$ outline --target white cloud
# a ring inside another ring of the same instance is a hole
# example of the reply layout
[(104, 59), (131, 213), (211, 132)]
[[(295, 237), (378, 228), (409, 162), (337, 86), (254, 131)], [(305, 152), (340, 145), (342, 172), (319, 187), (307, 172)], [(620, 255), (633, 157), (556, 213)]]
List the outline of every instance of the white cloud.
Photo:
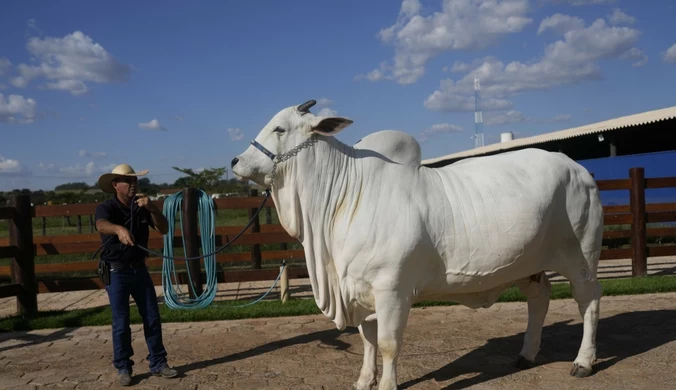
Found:
[(664, 52), (663, 53), (663, 60), (668, 63), (675, 63), (676, 65), (676, 43)]
[(445, 72), (465, 72), (469, 70), (470, 69), (470, 65), (466, 63), (459, 61), (455, 61), (452, 67), (444, 67), (441, 69)]
[(26, 36), (32, 35), (31, 32), (32, 32), (38, 35), (42, 35), (42, 31), (41, 30), (38, 26), (36, 20), (33, 18), (27, 20), (26, 25), (28, 30), (26, 34)]
[(333, 104), (333, 101), (327, 98), (322, 98), (317, 101), (317, 106), (321, 107), (324, 106), (328, 106)]
[(327, 107), (332, 105), (333, 101), (327, 98), (320, 98), (317, 103), (317, 107), (322, 107), (318, 112), (316, 115), (319, 116), (335, 116), (339, 113), (334, 109)]
[(21, 171), (21, 166), (18, 160), (15, 160), (7, 158), (1, 155), (0, 156), (0, 174), (9, 173), (16, 173)]
[(575, 6), (579, 6), (598, 5), (614, 3), (616, 0), (541, 0), (543, 1), (555, 4), (567, 4)]
[(18, 69), (20, 76), (13, 77), (10, 81), (17, 88), (25, 87), (34, 79), (42, 77), (49, 81), (44, 84), (44, 88), (69, 91), (74, 95), (81, 95), (88, 92), (88, 88), (85, 82), (105, 83), (126, 82), (131, 70), (130, 66), (119, 62), (99, 44), (95, 42), (88, 36), (78, 30), (62, 38), (48, 37), (42, 39), (35, 37), (30, 38), (27, 44), (27, 49), (40, 64), (36, 65), (19, 64)]
[(152, 119), (151, 121), (138, 123), (139, 128), (143, 129), (154, 130), (168, 130), (156, 119)]
[(424, 142), (433, 136), (438, 134), (451, 133), (461, 132), (463, 131), (462, 127), (454, 124), (442, 123), (438, 123), (440, 124), (435, 124), (421, 132), (419, 139), (420, 142)]
[(17, 88), (24, 88), (29, 84), (29, 80), (25, 78), (20, 76), (15, 76), (17, 77), (12, 77), (10, 80), (10, 84)]
[(493, 113), (486, 115), (484, 123), (487, 125), (502, 125), (506, 124), (528, 122), (533, 120), (525, 116), (522, 112), (514, 110), (509, 110), (511, 111)]
[(91, 161), (84, 165), (76, 164), (72, 166), (62, 167), (52, 164), (46, 164), (42, 162), (38, 164), (38, 168), (46, 172), (59, 173), (67, 176), (76, 177), (87, 177), (98, 176), (103, 173), (111, 171), (117, 164), (113, 164), (99, 165), (92, 161)]
[(395, 56), (392, 62), (382, 62), (379, 69), (375, 69), (365, 75), (357, 75), (356, 79), (366, 78), (372, 81), (391, 78), (401, 84), (410, 84), (415, 82), (424, 74), (426, 63), (432, 58), (444, 52), (456, 50), (473, 50), (487, 47), (497, 43), (503, 35), (519, 32), (533, 21), (525, 15), (529, 12), (528, 0), (443, 0), (441, 11), (426, 16), (420, 15), (421, 7), (419, 0), (403, 0), (401, 8), (395, 24), (380, 31), (378, 35), (382, 42), (395, 45)]
[(613, 25), (629, 24), (633, 24), (636, 22), (636, 18), (632, 16), (628, 15), (618, 8), (614, 8), (612, 13), (608, 17), (608, 21)]
[(52, 82), (47, 82), (45, 85), (46, 88), (54, 90), (59, 90), (70, 91), (74, 95), (78, 95), (87, 94), (88, 90), (87, 86), (83, 82), (79, 80), (67, 79), (62, 79)]
[(4, 58), (0, 58), (0, 76), (4, 76), (10, 69), (11, 67), (11, 63), (7, 58), (3, 57)]
[(441, 69), (445, 72), (458, 73), (464, 73), (469, 71), (483, 64), (483, 62), (488, 61), (495, 60), (496, 58), (492, 56), (484, 56), (486, 57), (476, 58), (470, 63), (465, 62), (461, 61), (455, 61), (451, 67), (444, 67)]
[(327, 107), (323, 107), (317, 114), (317, 116), (335, 116), (339, 113), (335, 110)]
[(636, 60), (632, 65), (634, 67), (640, 67), (646, 64), (648, 60), (647, 56), (639, 49), (634, 47), (629, 50), (623, 54), (620, 58), (628, 60)]
[(491, 126), (496, 126), (508, 124), (523, 123), (530, 123), (535, 124), (539, 123), (543, 124), (547, 123), (568, 122), (571, 118), (571, 114), (559, 114), (552, 118), (544, 119), (538, 119), (524, 115), (521, 111), (512, 110), (499, 112), (491, 113), (484, 116), (485, 117), (484, 124)]
[(90, 157), (96, 159), (102, 159), (107, 157), (107, 153), (105, 152), (91, 152), (84, 150), (80, 150), (79, 153), (78, 153), (80, 157)]
[(563, 35), (570, 31), (583, 29), (585, 24), (581, 18), (558, 13), (544, 19), (540, 24), (537, 33), (539, 35), (548, 30), (551, 30), (557, 34)]
[(507, 98), (527, 91), (546, 90), (562, 85), (576, 84), (586, 80), (592, 80), (601, 78), (601, 71), (597, 62), (602, 59), (615, 58), (626, 58), (637, 59), (642, 52), (634, 47), (641, 33), (637, 30), (629, 27), (608, 26), (603, 19), (595, 20), (588, 28), (575, 23), (573, 18), (563, 16), (549, 19), (544, 30), (550, 30), (563, 34), (563, 40), (559, 40), (548, 45), (543, 56), (537, 60), (524, 63), (515, 61), (506, 64), (496, 59), (489, 59), (469, 72), (466, 76), (455, 82), (450, 79), (442, 80), (438, 90), (434, 91), (425, 101), (425, 106), (429, 109), (439, 111), (472, 111), (474, 107), (474, 78), (479, 76), (481, 83), (482, 110), (510, 109), (511, 103)]
[(36, 104), (35, 100), (18, 95), (13, 94), (6, 97), (0, 93), (0, 123), (30, 123), (34, 122), (36, 115)]
[(244, 135), (240, 128), (228, 128), (228, 132), (232, 141), (239, 141), (243, 139)]

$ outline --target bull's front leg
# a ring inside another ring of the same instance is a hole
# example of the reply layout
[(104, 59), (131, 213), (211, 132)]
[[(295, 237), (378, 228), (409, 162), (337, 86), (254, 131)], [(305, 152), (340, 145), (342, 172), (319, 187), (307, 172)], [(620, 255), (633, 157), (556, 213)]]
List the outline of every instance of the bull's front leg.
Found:
[(376, 319), (371, 321), (364, 321), (358, 326), (364, 346), (364, 352), (363, 363), (359, 379), (353, 386), (353, 390), (370, 390), (375, 389), (377, 382), (377, 330), (378, 332)]
[(397, 381), (396, 366), (411, 305), (411, 301), (409, 297), (395, 291), (384, 292), (376, 293), (377, 336), (378, 340), (378, 347), (382, 356), (383, 364), (383, 370), (378, 390), (397, 390)]

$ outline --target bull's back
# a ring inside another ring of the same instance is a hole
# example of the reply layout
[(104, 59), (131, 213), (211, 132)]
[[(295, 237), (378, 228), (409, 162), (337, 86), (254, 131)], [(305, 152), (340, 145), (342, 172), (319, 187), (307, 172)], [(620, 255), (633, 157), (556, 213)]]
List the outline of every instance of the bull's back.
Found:
[(500, 281), (530, 272), (538, 267), (545, 252), (558, 245), (556, 227), (568, 224), (566, 206), (567, 187), (571, 181), (571, 176), (578, 176), (578, 166), (570, 159), (534, 148), (487, 157), (470, 159), (439, 168), (421, 170), (421, 174), (429, 176), (427, 211), (428, 228), (446, 272), (447, 283), (455, 281), (471, 290), (477, 282), (491, 284), (490, 280)]

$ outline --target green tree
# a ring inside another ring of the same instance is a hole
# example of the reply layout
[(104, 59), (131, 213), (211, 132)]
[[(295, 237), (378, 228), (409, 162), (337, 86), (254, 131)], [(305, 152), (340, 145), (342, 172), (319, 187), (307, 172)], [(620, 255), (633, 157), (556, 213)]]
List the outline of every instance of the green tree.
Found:
[[(210, 190), (217, 186), (227, 171), (227, 167), (204, 169), (198, 173), (189, 168), (171, 167), (173, 169), (185, 174), (188, 175), (185, 179), (185, 186), (197, 188), (204, 190)], [(184, 178), (181, 178), (177, 180), (177, 182)]]
[(73, 182), (71, 183), (66, 183), (55, 187), (55, 190), (59, 191), (60, 190), (76, 190), (89, 189), (90, 187), (87, 183), (83, 182)]

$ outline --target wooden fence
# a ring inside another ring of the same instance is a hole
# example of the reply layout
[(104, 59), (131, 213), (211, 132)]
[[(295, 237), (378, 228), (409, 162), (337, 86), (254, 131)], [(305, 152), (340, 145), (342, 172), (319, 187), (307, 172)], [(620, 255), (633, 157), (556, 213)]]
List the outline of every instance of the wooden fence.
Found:
[(670, 256), (676, 255), (676, 245), (664, 245), (648, 246), (648, 237), (676, 237), (676, 227), (664, 227), (647, 229), (647, 223), (666, 223), (676, 221), (676, 203), (658, 203), (646, 204), (645, 197), (646, 190), (653, 189), (672, 188), (676, 187), (676, 177), (652, 178), (644, 178), (644, 168), (630, 168), (628, 179), (605, 180), (597, 180), (600, 191), (621, 190), (629, 190), (630, 205), (604, 206), (604, 225), (630, 225), (630, 229), (616, 230), (605, 230), (603, 239), (606, 243), (613, 240), (630, 239), (630, 248), (604, 249), (601, 254), (601, 260), (622, 259), (628, 258), (632, 259), (632, 276), (645, 276), (647, 272), (647, 257)]
[[(104, 288), (98, 277), (58, 278), (40, 276), (49, 273), (86, 272), (91, 273), (97, 269), (97, 260), (33, 265), (33, 256), (84, 253), (90, 256), (101, 246), (101, 239), (90, 224), (89, 233), (83, 233), (82, 218), (89, 218), (92, 224), (96, 204), (78, 204), (47, 206), (39, 205), (34, 207), (32, 217), (43, 220), (42, 234), (33, 234), (30, 218), (24, 223), (31, 210), (25, 206), (25, 198), (15, 198), (22, 211), (9, 207), (0, 208), (0, 217), (12, 218), (15, 224), (9, 239), (0, 239), (0, 247), (8, 245), (13, 249), (0, 248), (0, 257), (16, 257), (13, 266), (0, 266), (0, 277), (12, 275), (14, 283), (0, 287), (0, 296), (10, 296), (21, 291), (29, 291), (26, 280), (34, 280), (37, 272), (37, 289), (39, 293)], [(604, 207), (604, 224), (630, 228), (606, 230), (603, 243), (610, 247), (602, 251), (601, 260), (622, 259), (632, 259), (632, 276), (646, 276), (647, 257), (676, 255), (676, 245), (648, 245), (648, 239), (656, 237), (676, 237), (676, 228), (666, 227), (646, 229), (648, 223), (676, 222), (676, 203), (645, 204), (645, 189), (676, 187), (676, 177), (664, 178), (644, 178), (643, 168), (631, 168), (629, 179), (597, 180), (600, 190), (628, 190), (630, 195), (630, 205)], [(275, 207), (270, 199), (265, 212), (258, 216), (248, 231), (237, 240), (234, 244), (248, 246), (250, 251), (218, 254), (215, 258), (221, 269), (218, 273), (218, 282), (273, 280), (279, 274), (278, 262), (291, 259), (304, 259), (304, 252), (300, 249), (288, 249), (288, 244), (298, 242), (285, 232), (281, 225), (271, 223), (271, 208)], [(78, 234), (46, 236), (44, 217), (67, 216), (78, 218)], [(250, 217), (261, 204), (263, 197), (254, 192), (248, 197), (215, 199), (218, 210), (233, 209), (247, 209)], [(221, 226), (216, 228), (216, 247), (223, 245), (242, 230), (244, 226)], [(162, 252), (163, 236), (152, 230), (148, 247), (156, 252)], [(303, 266), (289, 266), (288, 278), (307, 278), (307, 269)], [(188, 256), (195, 256), (199, 242), (194, 229), (186, 232), (194, 244), (192, 248), (188, 248)], [(174, 247), (181, 249), (183, 229), (177, 229), (173, 241)], [(161, 257), (149, 257), (146, 263), (151, 267), (160, 267), (163, 262)], [(187, 272), (178, 272), (179, 283), (187, 283)], [(161, 273), (152, 273), (155, 285), (161, 285)], [(274, 267), (263, 267), (261, 262), (274, 262)], [(260, 245), (273, 244), (271, 249), (262, 250)], [(248, 264), (248, 269), (242, 269), (241, 263)], [(33, 252), (25, 251), (27, 247), (34, 247)], [(234, 263), (240, 264), (239, 268), (231, 268)], [(259, 223), (262, 216), (267, 223)]]

